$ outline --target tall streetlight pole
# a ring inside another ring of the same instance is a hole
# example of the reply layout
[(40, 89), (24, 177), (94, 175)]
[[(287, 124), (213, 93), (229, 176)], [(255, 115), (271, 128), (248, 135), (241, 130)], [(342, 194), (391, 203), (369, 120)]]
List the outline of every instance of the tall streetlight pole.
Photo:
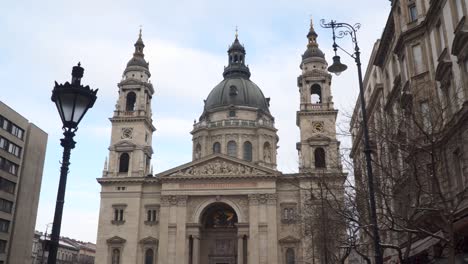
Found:
[[(368, 181), (369, 200), (370, 208), (370, 221), (372, 230), (374, 246), (375, 264), (383, 264), (383, 257), (380, 242), (379, 231), (377, 222), (376, 203), (375, 199), (374, 180), (371, 161), (371, 150), (369, 140), (369, 134), (367, 121), (366, 105), (364, 95), (360, 54), (360, 49), (357, 40), (357, 31), (360, 27), (360, 23), (353, 26), (347, 23), (339, 23), (333, 20), (327, 23), (322, 18), (321, 23), (322, 28), (331, 28), (333, 35), (333, 48), (335, 52), (335, 56), (333, 58), (333, 63), (327, 70), (338, 75), (347, 69), (347, 66), (340, 62), (340, 58), (337, 54), (337, 48), (339, 48), (352, 57), (355, 61), (357, 66), (360, 94), (360, 98), (362, 118), (362, 123), (364, 135), (364, 152), (365, 156)], [(354, 54), (349, 53), (336, 44), (336, 38), (342, 38), (349, 35), (354, 45)], [(343, 30), (335, 32), (338, 28)]]
[(55, 81), (55, 86), (52, 92), (51, 100), (55, 103), (63, 123), (64, 137), (61, 141), (61, 146), (64, 148), (60, 173), (60, 177), (57, 196), (54, 218), (49, 246), (48, 264), (55, 264), (57, 256), (64, 203), (67, 177), (70, 163), (70, 154), (76, 143), (73, 139), (79, 123), (87, 111), (93, 106), (96, 99), (97, 89), (93, 90), (88, 86), (81, 85), (81, 80), (84, 70), (79, 64), (73, 67), (72, 72), (72, 79), (71, 83), (59, 84)]

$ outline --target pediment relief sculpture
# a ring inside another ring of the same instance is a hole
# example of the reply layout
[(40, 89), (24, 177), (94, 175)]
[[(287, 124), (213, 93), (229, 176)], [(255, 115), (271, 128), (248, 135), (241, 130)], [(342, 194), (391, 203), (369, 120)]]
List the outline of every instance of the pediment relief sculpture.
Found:
[(216, 160), (211, 162), (202, 164), (198, 164), (190, 167), (181, 169), (176, 172), (171, 174), (170, 176), (180, 176), (203, 175), (263, 175), (267, 174), (267, 173), (256, 168), (244, 165), (240, 163), (236, 164), (222, 160)]

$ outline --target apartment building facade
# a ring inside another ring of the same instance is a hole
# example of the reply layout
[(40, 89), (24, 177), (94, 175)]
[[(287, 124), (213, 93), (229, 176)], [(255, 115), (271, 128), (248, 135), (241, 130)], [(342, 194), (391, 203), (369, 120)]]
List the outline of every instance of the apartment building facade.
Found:
[[(400, 263), (403, 259), (412, 263), (467, 263), (468, 255), (468, 29), (467, 13), (468, 0), (394, 0), (382, 37), (375, 43), (364, 79), (366, 104), (371, 141), (373, 170), (376, 178), (379, 224), (386, 263)], [(367, 180), (363, 151), (360, 103), (357, 102), (351, 122), (350, 130), (353, 140), (352, 155), (358, 195), (357, 203), (364, 220), (367, 214), (366, 193)], [(364, 241), (371, 239), (363, 235)], [(372, 250), (368, 248), (369, 256)]]
[(40, 191), (47, 140), (47, 134), (8, 106), (0, 100), (0, 263), (30, 263), (30, 259)]

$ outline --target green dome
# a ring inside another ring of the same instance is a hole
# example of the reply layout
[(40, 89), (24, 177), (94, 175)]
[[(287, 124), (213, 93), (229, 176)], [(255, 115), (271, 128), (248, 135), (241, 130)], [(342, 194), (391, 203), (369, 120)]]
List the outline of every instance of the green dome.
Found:
[(227, 78), (222, 81), (216, 86), (213, 89), (208, 96), (205, 102), (205, 111), (209, 111), (218, 108), (233, 106), (242, 106), (251, 107), (263, 110), (264, 112), (269, 113), (269, 103), (258, 86), (248, 79), (240, 77), (236, 77), (232, 78)]

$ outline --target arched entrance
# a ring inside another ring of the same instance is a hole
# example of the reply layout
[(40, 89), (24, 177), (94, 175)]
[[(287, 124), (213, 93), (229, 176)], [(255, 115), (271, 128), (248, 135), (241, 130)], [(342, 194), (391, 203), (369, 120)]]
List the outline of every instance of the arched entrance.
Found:
[(225, 203), (218, 202), (212, 204), (205, 209), (201, 217), (200, 248), (200, 263), (213, 264), (233, 264), (237, 263), (237, 246), (238, 241), (237, 234), (237, 229), (238, 217), (234, 209)]

